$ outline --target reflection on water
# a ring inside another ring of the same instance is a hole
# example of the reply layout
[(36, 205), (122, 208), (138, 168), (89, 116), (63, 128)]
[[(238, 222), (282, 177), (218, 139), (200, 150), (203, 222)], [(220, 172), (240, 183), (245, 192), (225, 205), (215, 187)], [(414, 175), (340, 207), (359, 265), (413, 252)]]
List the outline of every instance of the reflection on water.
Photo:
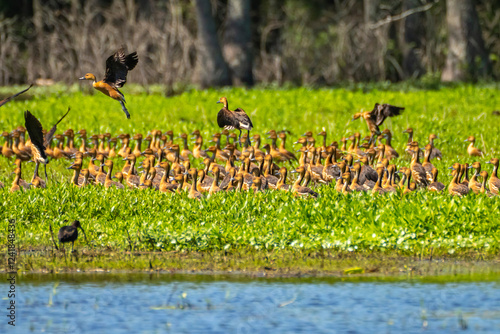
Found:
[[(500, 282), (421, 283), (415, 282), (360, 280), (362, 281), (344, 281), (340, 279), (257, 279), (195, 275), (99, 274), (74, 274), (70, 275), (58, 275), (20, 276), (18, 282), (16, 331), (20, 333), (38, 332), (53, 333), (194, 333), (288, 333), (292, 332), (315, 333), (402, 333), (421, 332), (426, 329), (431, 333), (461, 332), (465, 329), (471, 332), (500, 333)], [(0, 333), (8, 333), (11, 329), (3, 319), (0, 325)], [(2, 282), (0, 286), (4, 292), (7, 286)]]

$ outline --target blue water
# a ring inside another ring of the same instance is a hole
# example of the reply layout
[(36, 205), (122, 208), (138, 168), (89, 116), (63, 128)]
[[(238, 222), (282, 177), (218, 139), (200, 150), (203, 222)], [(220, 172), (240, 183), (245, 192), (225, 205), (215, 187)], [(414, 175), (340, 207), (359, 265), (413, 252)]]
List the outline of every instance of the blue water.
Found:
[[(77, 274), (27, 279), (22, 277), (18, 279), (16, 302), (17, 306), (16, 333), (40, 332), (51, 333), (307, 333), (436, 333), (500, 333), (500, 282), (428, 283), (411, 282), (345, 281), (337, 279), (257, 279), (187, 275), (100, 275)], [(5, 318), (6, 311), (2, 311), (0, 333), (8, 333), (12, 331)], [(7, 285), (1, 283), (0, 291), (7, 291)], [(5, 310), (6, 301), (4, 297), (1, 309)]]

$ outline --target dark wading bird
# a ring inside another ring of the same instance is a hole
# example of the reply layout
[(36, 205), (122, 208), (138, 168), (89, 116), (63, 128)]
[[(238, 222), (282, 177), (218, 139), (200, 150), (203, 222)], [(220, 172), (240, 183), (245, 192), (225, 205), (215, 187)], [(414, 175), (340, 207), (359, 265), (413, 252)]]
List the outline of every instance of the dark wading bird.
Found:
[(398, 107), (387, 104), (380, 105), (376, 103), (373, 110), (369, 111), (362, 112), (354, 114), (353, 120), (363, 117), (367, 123), (371, 135), (370, 144), (375, 137), (381, 134), (379, 126), (382, 125), (386, 118), (400, 115), (405, 108), (403, 107)]
[(85, 232), (81, 226), (79, 221), (75, 220), (72, 224), (68, 226), (64, 226), (59, 229), (58, 236), (59, 242), (62, 244), (69, 242), (73, 243), (72, 244), (72, 247), (71, 252), (73, 252), (74, 242), (77, 240), (78, 236), (78, 228), (80, 228), (84, 234), (85, 240), (87, 240)]
[(249, 117), (243, 109), (238, 108), (232, 111), (228, 109), (228, 103), (226, 97), (221, 97), (216, 103), (223, 103), (223, 108), (218, 112), (217, 119), (218, 126), (225, 129), (230, 130), (236, 129), (239, 130), (239, 142), (241, 148), (241, 129), (246, 129), (248, 132), (247, 141), (250, 146), (249, 133), (251, 129), (252, 131), (253, 125)]
[(136, 51), (126, 56), (123, 48), (120, 48), (117, 52), (106, 60), (106, 71), (104, 79), (100, 81), (96, 81), (95, 75), (91, 73), (87, 73), (84, 77), (78, 78), (81, 80), (93, 80), (93, 87), (108, 96), (120, 102), (122, 108), (128, 119), (130, 119), (130, 115), (125, 105), (125, 99), (123, 94), (117, 89), (123, 87), (126, 82), (128, 71), (134, 69), (138, 62), (138, 57)]
[(14, 98), (24, 93), (30, 89), (33, 85), (32, 83), (28, 88), (11, 96), (6, 98), (6, 99), (0, 101), (0, 107), (2, 106)]
[(31, 111), (25, 111), (25, 126), (27, 130), (31, 140), (31, 147), (33, 156), (32, 159), (36, 164), (34, 174), (34, 179), (38, 174), (38, 170), (40, 163), (44, 164), (45, 177), (47, 182), (46, 164), (49, 162), (47, 155), (45, 151), (53, 137), (58, 125), (70, 111), (70, 107), (68, 110), (51, 129), (43, 138), (42, 126), (38, 119), (29, 112)]

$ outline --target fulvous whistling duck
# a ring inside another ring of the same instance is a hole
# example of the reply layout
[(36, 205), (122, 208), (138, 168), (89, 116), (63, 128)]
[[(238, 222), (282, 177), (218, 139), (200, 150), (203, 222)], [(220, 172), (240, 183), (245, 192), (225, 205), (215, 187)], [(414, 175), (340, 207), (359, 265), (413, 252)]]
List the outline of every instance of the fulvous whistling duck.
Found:
[(118, 138), (114, 137), (109, 139), (110, 146), (109, 150), (108, 157), (109, 158), (111, 159), (116, 157), (117, 155), (116, 151), (117, 139)]
[(377, 172), (370, 166), (369, 162), (369, 158), (367, 155), (366, 157), (362, 157), (358, 160), (363, 164), (361, 168), (359, 179), (359, 184), (364, 186), (365, 185), (369, 186), (371, 190), (378, 178)]
[(85, 232), (81, 226), (80, 222), (76, 219), (72, 224), (68, 226), (64, 226), (59, 229), (58, 236), (59, 241), (61, 245), (68, 242), (71, 242), (72, 244), (71, 252), (73, 252), (74, 242), (77, 240), (78, 236), (78, 229), (79, 227), (84, 234), (85, 240), (87, 240)]
[(410, 167), (412, 174), (412, 176), (416, 183), (426, 188), (428, 184), (426, 171), (420, 163), (419, 160), (420, 148), (419, 150), (418, 142), (413, 142), (407, 145), (410, 147), (407, 150), (411, 152), (412, 156), (412, 159)]
[(462, 169), (463, 167), (460, 163), (456, 163), (451, 167), (450, 168), (454, 170), (452, 172), (453, 178), (449, 186), (448, 185), (448, 190), (451, 195), (458, 196), (462, 196), (467, 195), (469, 191), (468, 187), (464, 185), (459, 183), (460, 177), (462, 173)]
[(134, 134), (133, 140), (136, 140), (136, 144), (132, 152), (136, 157), (142, 156), (141, 155), (142, 151), (141, 148), (143, 136), (139, 133), (135, 135)]
[(15, 174), (15, 178), (14, 179), (11, 187), (10, 190), (11, 193), (15, 192), (23, 188), (20, 186), (21, 174), (21, 170), (20, 168), (16, 168), (13, 173)]
[(31, 158), (31, 152), (27, 152), (27, 150), (23, 150), (19, 149), (20, 137), (20, 133), (17, 129), (12, 132), (12, 135), (14, 142), (13, 141), (12, 149), (17, 159), (19, 159), (23, 161), (29, 161)]
[(475, 141), (475, 137), (474, 136), (470, 136), (464, 141), (466, 142), (470, 142), (469, 147), (468, 145), (467, 151), (470, 156), (482, 157), (483, 156), (483, 152), (474, 146)]
[(142, 190), (151, 189), (152, 187), (152, 181), (149, 179), (145, 179), (144, 181), (139, 184), (138, 188)]
[(287, 168), (285, 167), (281, 167), (279, 172), (280, 174), (279, 180), (278, 181), (276, 185), (276, 189), (278, 190), (289, 191), (291, 187), (290, 185), (286, 184), (287, 174)]
[(2, 106), (11, 100), (20, 95), (24, 93), (30, 89), (33, 85), (32, 83), (28, 88), (17, 93), (4, 99), (0, 101), (0, 107)]
[(432, 133), (429, 136), (429, 143), (432, 147), (432, 151), (430, 157), (431, 161), (433, 159), (442, 160), (442, 155), (441, 151), (434, 146), (434, 140), (439, 138), (438, 137), (436, 134)]
[(223, 103), (223, 108), (218, 112), (217, 119), (218, 126), (225, 129), (230, 130), (236, 129), (239, 130), (239, 139), (240, 147), (242, 146), (241, 141), (241, 129), (244, 129), (248, 131), (247, 137), (247, 141), (249, 145), (249, 132), (253, 129), (253, 125), (249, 117), (243, 109), (238, 108), (233, 111), (228, 109), (228, 102), (226, 97), (221, 97), (217, 103)]
[(431, 182), (428, 187), (429, 190), (432, 191), (440, 192), (445, 189), (445, 185), (437, 180), (438, 176), (438, 170), (437, 168), (433, 168), (431, 172), (432, 174), (432, 178)]
[(57, 128), (57, 126), (68, 113), (69, 113), (70, 109), (68, 107), (68, 110), (51, 129), (44, 138), (42, 131), (42, 126), (37, 118), (30, 113), (29, 111), (25, 111), (24, 115), (25, 119), (25, 126), (30, 136), (31, 141), (31, 145), (33, 157), (33, 161), (36, 163), (34, 175), (36, 176), (38, 172), (38, 168), (41, 162), (44, 165), (45, 177), (47, 181), (46, 165), (49, 161), (47, 156), (45, 152), (45, 148), (50, 140), (53, 136)]
[(123, 158), (125, 158), (130, 154), (125, 152), (128, 147), (129, 149), (130, 135), (128, 134), (120, 134), (117, 138), (122, 140), (122, 146), (118, 152), (118, 155), (122, 157)]
[(253, 191), (255, 193), (262, 191), (261, 189), (262, 185), (261, 182), (262, 180), (260, 176), (255, 176), (252, 181), (252, 185), (250, 187), (251, 191)]
[(426, 178), (428, 182), (432, 182), (433, 178), (432, 171), (434, 169), (434, 165), (430, 162), (430, 157), (432, 153), (433, 147), (429, 144), (428, 143), (425, 147), (424, 156), (424, 160), (421, 166), (425, 169), (426, 173)]
[(497, 196), (486, 189), (486, 185), (488, 180), (488, 172), (486, 171), (482, 171), (480, 174), (480, 175), (483, 179), (480, 191), (481, 194), (486, 194), (490, 197)]
[(389, 159), (397, 158), (399, 157), (399, 153), (392, 147), (391, 142), (392, 138), (392, 134), (390, 130), (389, 129), (385, 129), (382, 133), (384, 138), (386, 139), (385, 150), (385, 156)]
[(196, 159), (209, 157), (208, 156), (208, 154), (204, 151), (202, 147), (203, 145), (203, 139), (201, 135), (199, 130), (196, 130), (191, 134), (196, 136), (195, 140), (195, 144), (193, 148), (193, 155)]
[(81, 173), (83, 176), (83, 181), (80, 185), (79, 183), (79, 187), (85, 187), (88, 183), (89, 178), (90, 174), (88, 169), (83, 169), (82, 168)]
[(78, 150), (74, 147), (74, 131), (71, 129), (67, 129), (67, 130), (63, 132), (63, 136), (67, 137), (68, 138), (66, 146), (64, 147), (64, 151), (71, 154), (75, 154)]
[(385, 167), (378, 167), (376, 171), (377, 171), (378, 179), (375, 185), (372, 190), (372, 194), (385, 194), (387, 191), (382, 187), (382, 183), (385, 172)]
[(221, 189), (219, 186), (220, 171), (218, 167), (215, 167), (212, 171), (213, 175), (214, 173), (214, 178), (212, 183), (209, 189), (209, 195), (211, 195), (222, 190)]
[(106, 179), (106, 173), (104, 170), (104, 162), (105, 158), (104, 155), (100, 154), (98, 154), (95, 158), (91, 158), (94, 160), (99, 162), (98, 167), (99, 168), (96, 175), (95, 176), (95, 183), (104, 185), (104, 183)]
[(354, 176), (349, 187), (353, 191), (359, 192), (360, 191), (365, 191), (369, 188), (363, 186), (359, 184), (359, 177), (361, 169), (361, 167), (360, 163), (356, 162), (353, 166)]
[(306, 169), (302, 166), (300, 166), (291, 172), (294, 173), (299, 173), (299, 176), (292, 187), (292, 191), (297, 194), (301, 196), (311, 196), (315, 198), (319, 197), (318, 196), (318, 193), (306, 186), (301, 186), (300, 184), (304, 178), (306, 173)]
[[(467, 164), (462, 164), (461, 173), (459, 177), (459, 182), (464, 185), (468, 187), (469, 187), (469, 183), (468, 170), (469, 165), (466, 163)], [(464, 176), (463, 182), (462, 180), (462, 176)]]
[(122, 185), (121, 182), (117, 182), (112, 180), (113, 161), (111, 160), (106, 160), (104, 163), (104, 164), (108, 169), (104, 183), (105, 188), (115, 187), (119, 189), (124, 189), (123, 183)]
[(130, 154), (123, 160), (127, 160), (130, 162), (130, 166), (127, 175), (126, 181), (127, 185), (129, 188), (133, 188), (137, 187), (140, 183), (140, 178), (136, 175), (135, 174), (134, 169), (136, 162), (136, 157), (134, 154)]
[(383, 183), (382, 188), (387, 192), (395, 193), (397, 192), (395, 187), (394, 186), (394, 177), (396, 170), (396, 169), (395, 165), (388, 165), (386, 171), (388, 175), (387, 174), (387, 179), (385, 183)]
[(22, 179), (22, 162), (20, 159), (16, 159), (14, 163), (15, 167), (20, 169), (20, 176), (19, 185), (23, 188), (27, 190), (30, 189), (30, 185), (26, 181)]
[(279, 134), (279, 138), (281, 139), (279, 150), (280, 153), (287, 157), (288, 161), (289, 161), (293, 160), (298, 161), (297, 157), (291, 152), (286, 149), (286, 134), (284, 131)]
[(12, 157), (14, 154), (13, 150), (12, 149), (12, 137), (10, 133), (5, 131), (2, 134), (2, 135), (5, 139), (5, 143), (4, 144), (2, 147), (2, 152), (1, 150), (2, 155), (8, 158)]
[(351, 174), (348, 170), (348, 172), (343, 173), (341, 177), (343, 180), (343, 184), (342, 191), (340, 191), (344, 194), (352, 192), (352, 190), (349, 186), (351, 181)]
[(117, 89), (122, 87), (126, 83), (128, 71), (134, 69), (138, 62), (138, 57), (136, 52), (126, 55), (123, 48), (120, 48), (117, 52), (106, 60), (106, 71), (104, 79), (100, 81), (96, 81), (96, 77), (92, 73), (88, 73), (79, 80), (92, 80), (94, 84), (92, 84), (95, 89), (120, 102), (123, 111), (128, 119), (130, 119), (130, 115), (125, 105), (125, 99), (123, 94)]
[(371, 134), (371, 142), (376, 136), (381, 134), (379, 127), (385, 120), (388, 117), (398, 116), (405, 109), (402, 107), (398, 107), (387, 104), (380, 105), (376, 103), (373, 110), (357, 113), (353, 116), (353, 120), (357, 119), (361, 117), (365, 119)]
[(480, 176), (481, 168), (481, 164), (478, 162), (474, 162), (473, 164), (467, 167), (468, 169), (472, 168), (475, 170), (470, 181), (468, 183), (468, 187), (476, 194), (480, 193), (481, 187), (481, 183), (476, 178)]
[(331, 182), (336, 179), (340, 176), (340, 170), (338, 166), (337, 167), (336, 156), (336, 148), (334, 147), (329, 147), (325, 150), (327, 151), (327, 155), (324, 163), (322, 175), (323, 180), (327, 182)]
[[(82, 164), (82, 162), (80, 161), (78, 161), (74, 163), (70, 166), (66, 168), (69, 169), (73, 169), (74, 171), (73, 175), (71, 179), (71, 184), (73, 184), (75, 186), (79, 186), (82, 181), (83, 182), (83, 177), (84, 176), (80, 176)], [(80, 182), (80, 177), (82, 178), (82, 180)]]
[(189, 155), (193, 155), (193, 154), (189, 149), (187, 141), (187, 135), (186, 133), (182, 133), (180, 136), (183, 142), (183, 150), (182, 148), (180, 155), (185, 159), (183, 160), (187, 160), (189, 159)]
[(499, 194), (500, 184), (500, 179), (499, 179), (497, 174), (499, 165), (499, 159), (495, 158), (493, 158), (489, 161), (485, 163), (489, 164), (493, 164), (493, 171), (490, 178), (489, 182), (489, 186), (490, 192), (494, 194), (494, 195), (498, 195)]
[(228, 172), (222, 181), (220, 185), (220, 188), (224, 190), (234, 190), (234, 183), (233, 185), (234, 178), (236, 175), (236, 168), (232, 167), (228, 169)]
[(403, 171), (403, 177), (401, 181), (403, 185), (403, 195), (405, 195), (410, 193), (415, 190), (414, 189), (412, 186), (411, 179), (412, 172), (411, 174), (411, 169), (407, 168), (406, 167)]
[(188, 172), (192, 179), (192, 183), (191, 187), (189, 191), (188, 198), (196, 199), (200, 200), (203, 196), (202, 195), (197, 189), (197, 182), (198, 172), (196, 168), (191, 168)]

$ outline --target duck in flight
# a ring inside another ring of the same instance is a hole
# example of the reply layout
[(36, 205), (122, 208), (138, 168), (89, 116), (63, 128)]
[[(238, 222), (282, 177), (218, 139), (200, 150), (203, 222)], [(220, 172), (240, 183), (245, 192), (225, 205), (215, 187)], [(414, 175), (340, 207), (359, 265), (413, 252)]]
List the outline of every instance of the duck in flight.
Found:
[(46, 153), (46, 149), (51, 141), (56, 131), (58, 125), (70, 111), (70, 107), (68, 110), (51, 129), (44, 137), (43, 134), (43, 129), (41, 124), (39, 120), (29, 111), (25, 111), (24, 115), (25, 119), (25, 126), (27, 130), (30, 137), (31, 142), (32, 158), (36, 165), (35, 164), (34, 179), (38, 174), (38, 170), (40, 163), (44, 164), (45, 177), (47, 182), (46, 166), (49, 161)]
[(251, 145), (249, 139), (249, 132), (253, 129), (253, 125), (249, 117), (243, 109), (238, 108), (233, 111), (228, 109), (228, 102), (226, 97), (221, 97), (216, 103), (223, 103), (223, 108), (218, 112), (217, 119), (218, 126), (227, 130), (231, 130), (235, 129), (239, 130), (239, 142), (241, 148), (241, 129), (245, 129), (248, 131), (247, 140), (249, 145)]
[(123, 48), (120, 48), (117, 52), (106, 60), (106, 71), (104, 79), (100, 81), (96, 81), (96, 78), (94, 74), (90, 73), (85, 74), (80, 80), (93, 80), (93, 87), (108, 96), (120, 102), (122, 108), (128, 119), (130, 119), (130, 115), (125, 105), (125, 99), (123, 94), (117, 89), (123, 87), (126, 81), (128, 71), (134, 69), (138, 62), (137, 51), (127, 55), (126, 56)]

